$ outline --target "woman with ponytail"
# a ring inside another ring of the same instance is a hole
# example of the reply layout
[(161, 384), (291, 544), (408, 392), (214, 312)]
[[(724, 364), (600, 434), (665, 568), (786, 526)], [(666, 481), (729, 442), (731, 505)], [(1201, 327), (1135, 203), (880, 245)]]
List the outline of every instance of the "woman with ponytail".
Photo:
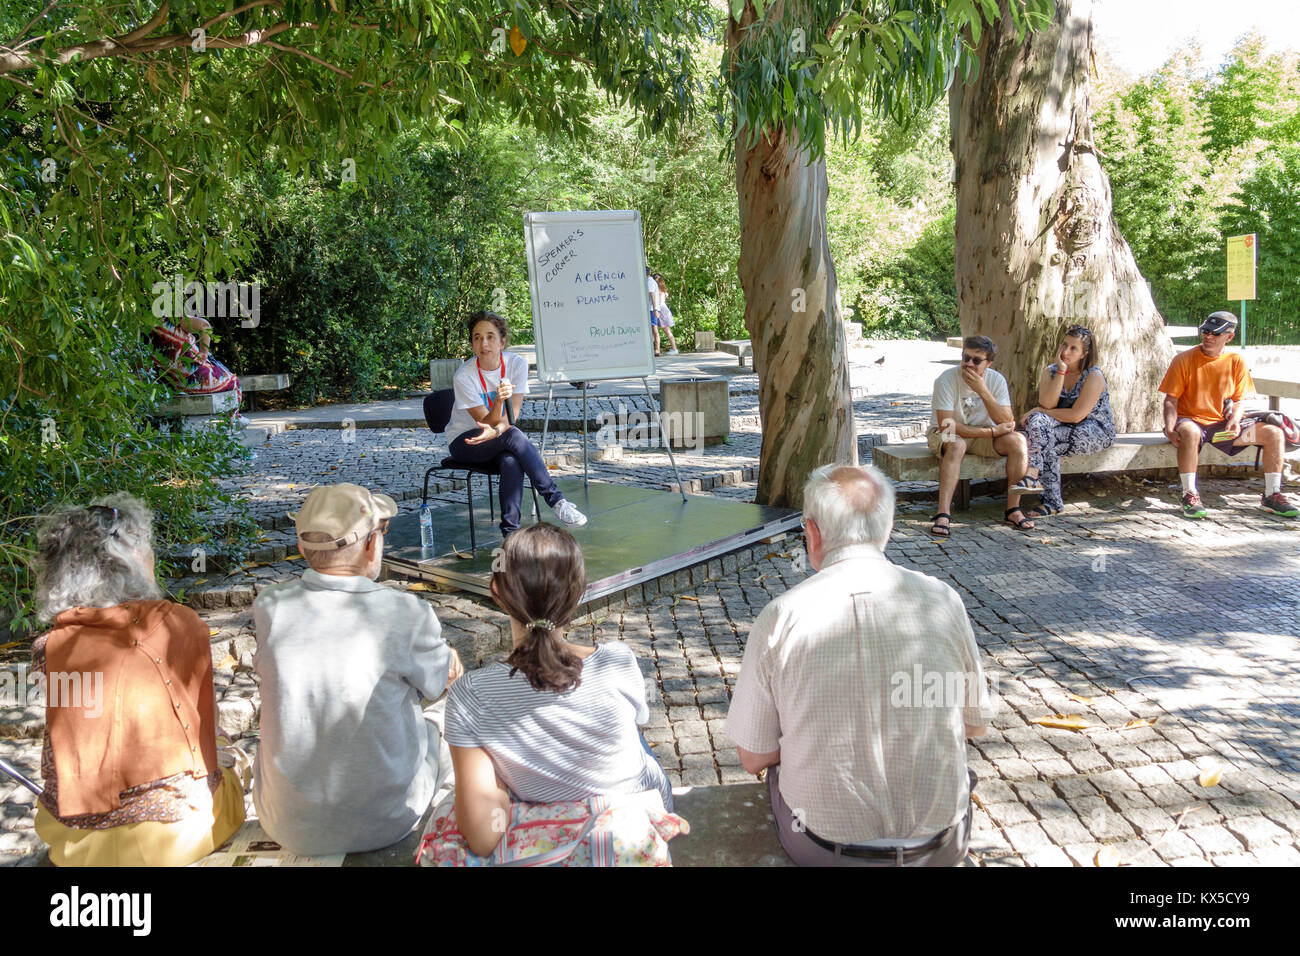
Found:
[(514, 646), (507, 659), (464, 675), (449, 691), (445, 729), (455, 771), (455, 809), (458, 825), (474, 853), (487, 857), (503, 836), (500, 821), (509, 818), (510, 801), (553, 802), (657, 790), (671, 811), (671, 786), (637, 729), (649, 719), (644, 682), (633, 653), (617, 641), (590, 647), (566, 642), (564, 632), (585, 591), (585, 568), (579, 545), (566, 530), (545, 523), (525, 527), (507, 538), (490, 586), (497, 604), (509, 615)]

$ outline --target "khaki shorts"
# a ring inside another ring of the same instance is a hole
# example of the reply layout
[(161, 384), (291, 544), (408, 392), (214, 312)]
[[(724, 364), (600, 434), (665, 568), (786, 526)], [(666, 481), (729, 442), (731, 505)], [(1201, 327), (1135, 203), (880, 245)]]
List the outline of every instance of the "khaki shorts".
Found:
[[(996, 458), (1003, 457), (994, 447), (993, 440), (984, 435), (976, 438), (964, 438), (967, 448), (966, 453), (982, 457)], [(938, 426), (931, 425), (927, 432), (927, 444), (932, 454), (938, 457), (942, 457), (940, 449), (942, 433)]]

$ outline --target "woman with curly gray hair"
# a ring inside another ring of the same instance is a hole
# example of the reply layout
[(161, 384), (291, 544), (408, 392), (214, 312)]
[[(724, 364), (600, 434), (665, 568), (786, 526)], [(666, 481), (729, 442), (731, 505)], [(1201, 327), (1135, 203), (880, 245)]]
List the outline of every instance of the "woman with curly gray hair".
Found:
[(141, 866), (186, 865), (202, 858), (234, 834), (244, 819), (242, 791), (235, 773), (219, 768), (209, 631), (193, 610), (163, 598), (155, 579), (151, 512), (129, 493), (106, 496), (88, 507), (67, 507), (44, 518), (38, 529), (37, 602), (42, 618), (53, 622), (52, 629), (33, 644), (33, 672), (43, 675), (46, 691), (46, 726), (41, 763), (46, 787), (39, 801), (35, 830), (50, 847), (50, 859), (59, 866)]

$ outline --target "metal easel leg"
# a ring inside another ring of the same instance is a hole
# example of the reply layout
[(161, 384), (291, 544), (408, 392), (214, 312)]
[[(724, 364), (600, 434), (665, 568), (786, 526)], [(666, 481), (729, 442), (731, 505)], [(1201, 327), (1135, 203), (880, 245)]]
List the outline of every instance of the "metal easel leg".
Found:
[[(684, 503), (688, 500), (684, 490), (684, 485), (677, 467), (670, 442), (664, 439), (662, 421), (660, 421), (659, 437), (666, 447), (674, 473), (678, 483), (678, 489)], [(653, 412), (657, 406), (648, 387), (648, 382), (645, 376), (640, 376)], [(660, 408), (658, 412), (661, 420), (662, 412)]]

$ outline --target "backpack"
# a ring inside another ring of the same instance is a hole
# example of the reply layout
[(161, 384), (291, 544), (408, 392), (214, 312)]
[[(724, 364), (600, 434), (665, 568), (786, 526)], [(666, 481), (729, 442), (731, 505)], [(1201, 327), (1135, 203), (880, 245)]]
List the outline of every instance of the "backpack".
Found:
[[(1289, 452), (1300, 449), (1300, 427), (1288, 415), (1276, 410), (1258, 410), (1244, 413), (1241, 420), (1243, 430), (1257, 423), (1271, 424), (1281, 429), (1284, 440), (1284, 451)], [(1256, 446), (1256, 455), (1255, 468), (1259, 469), (1262, 459), (1262, 446)]]

